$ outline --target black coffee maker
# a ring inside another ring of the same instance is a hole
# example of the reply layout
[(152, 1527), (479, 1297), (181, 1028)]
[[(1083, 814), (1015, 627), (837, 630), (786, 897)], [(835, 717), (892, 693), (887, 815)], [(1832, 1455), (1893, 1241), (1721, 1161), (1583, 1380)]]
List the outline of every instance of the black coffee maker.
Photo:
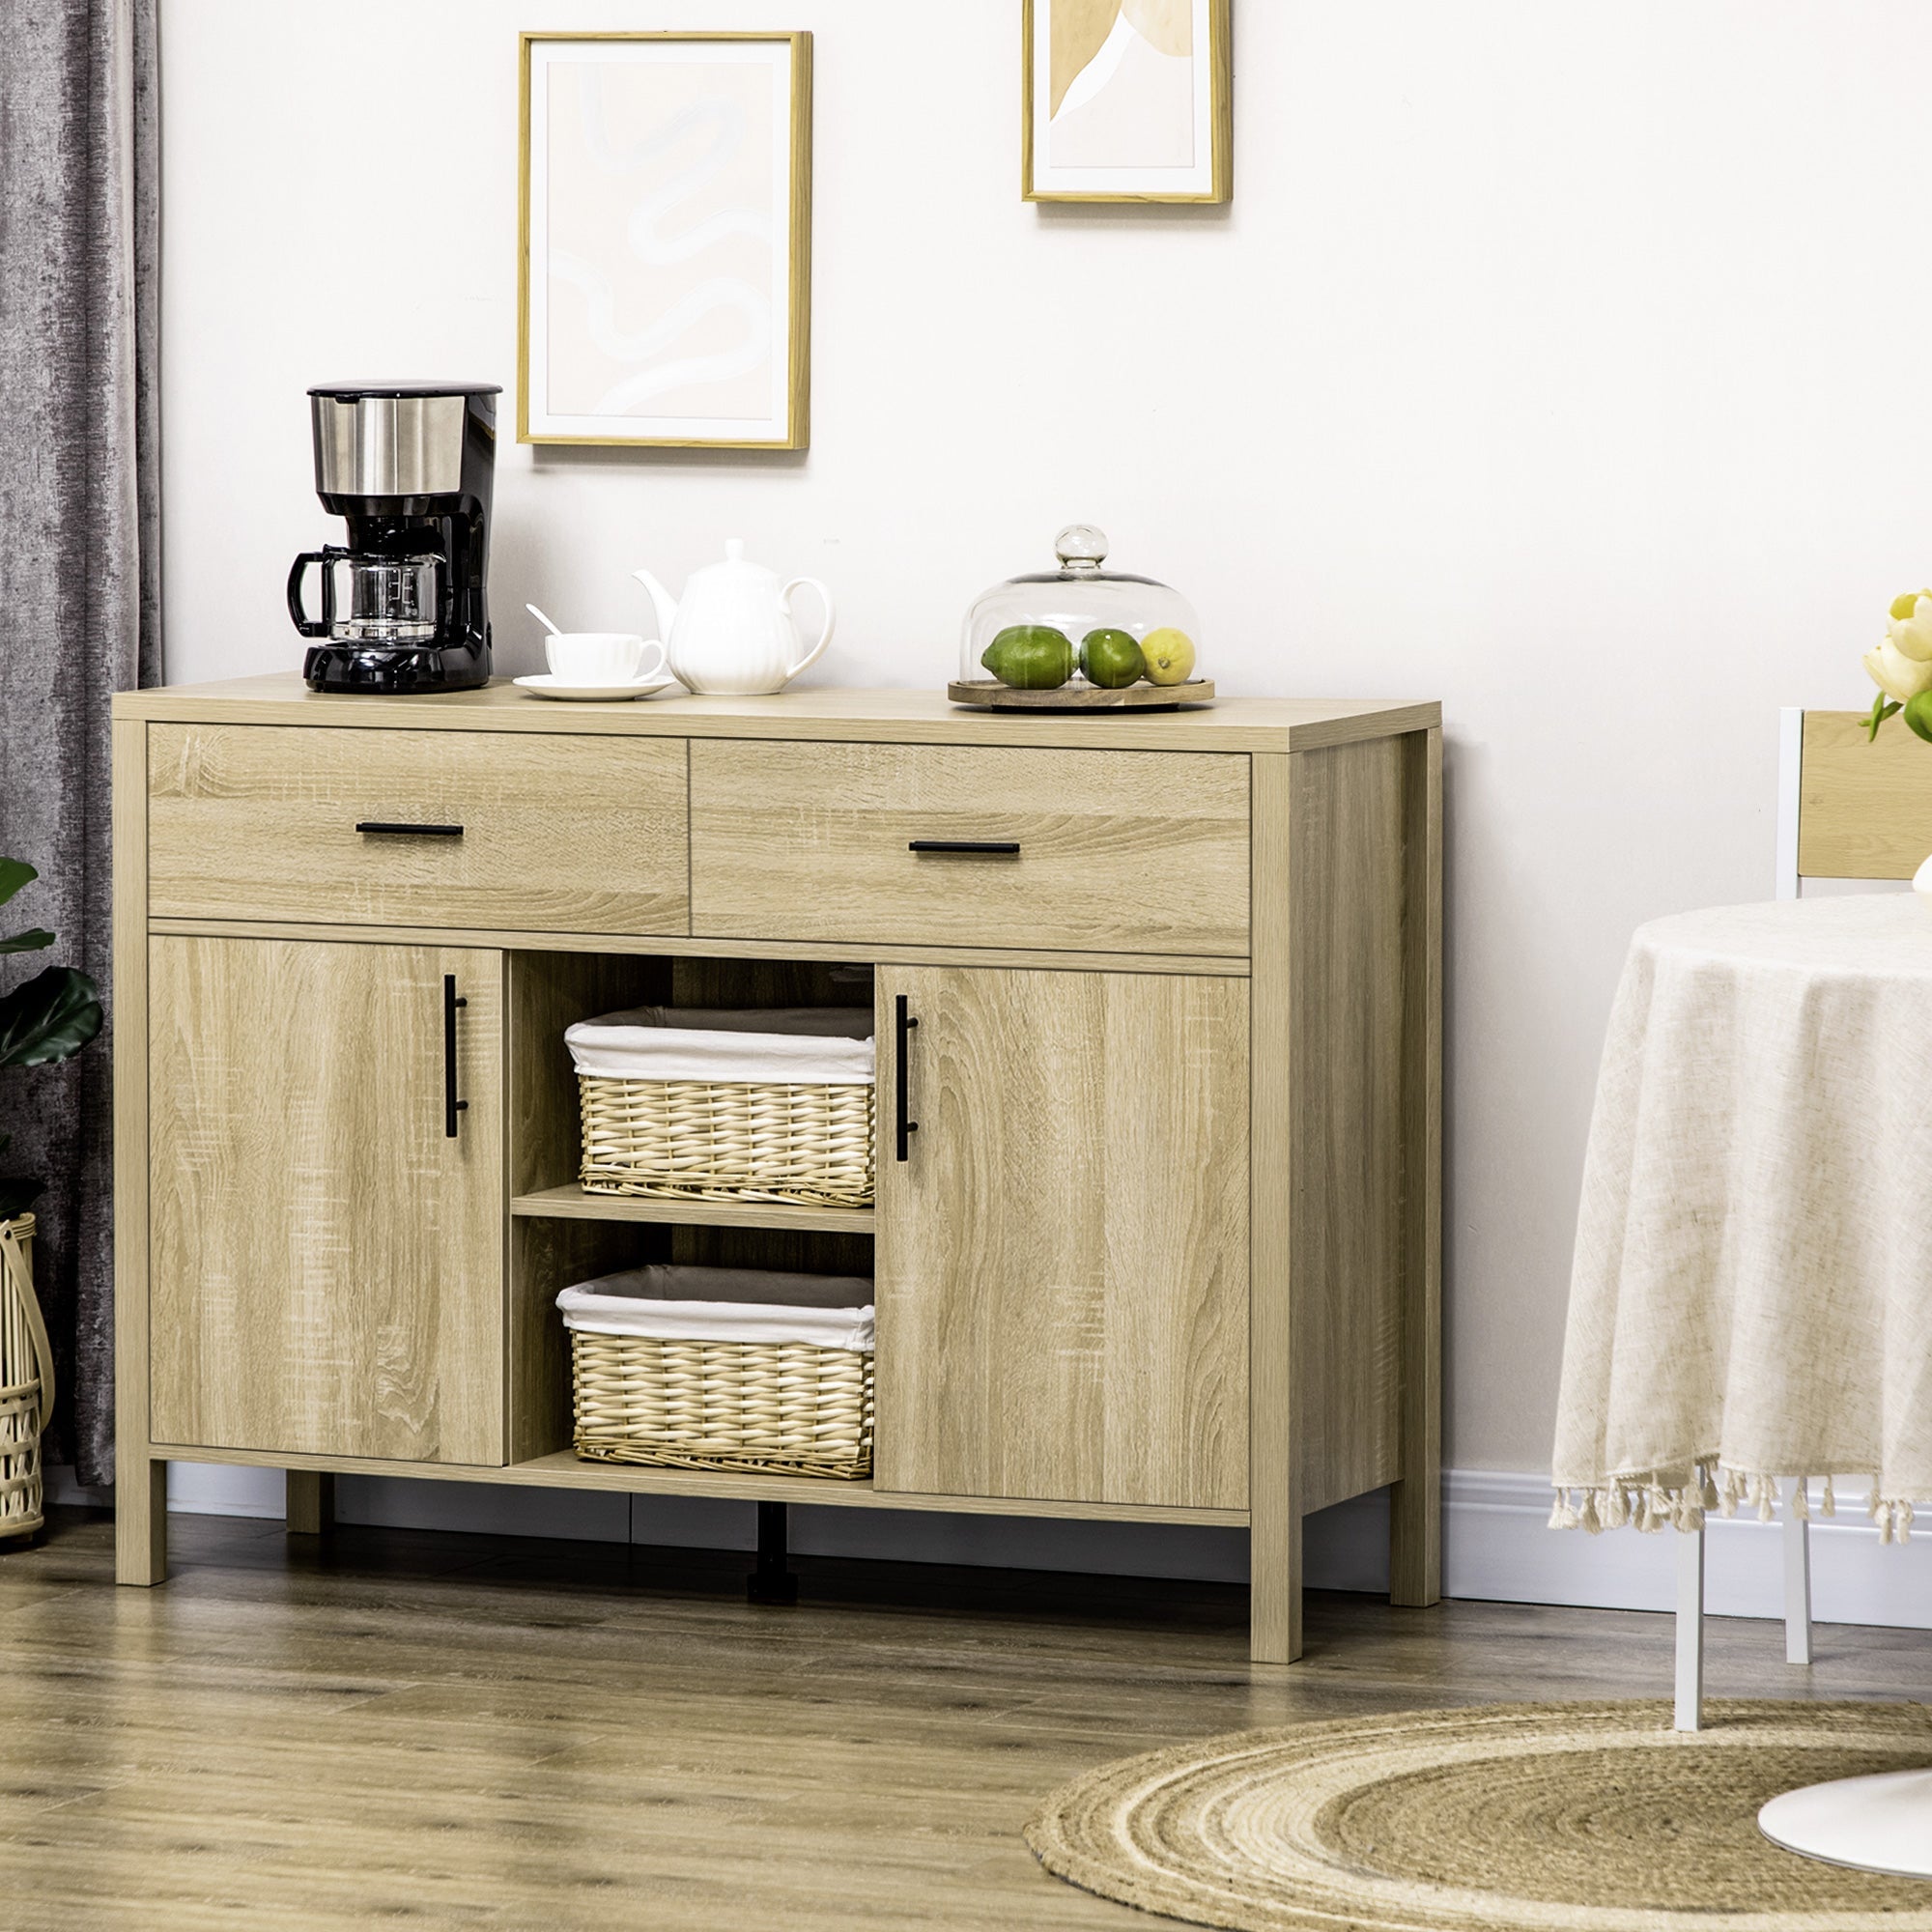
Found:
[[(323, 384), (309, 389), (316, 485), (324, 508), (347, 521), (349, 543), (297, 556), (287, 583), (290, 616), (302, 637), (322, 639), (305, 654), (304, 680), (315, 691), (393, 695), (460, 690), (484, 685), (491, 674), (491, 645), (485, 588), (498, 385), (458, 383), (373, 382)], [(305, 573), (312, 564), (322, 571), (320, 615), (310, 617), (304, 603)]]

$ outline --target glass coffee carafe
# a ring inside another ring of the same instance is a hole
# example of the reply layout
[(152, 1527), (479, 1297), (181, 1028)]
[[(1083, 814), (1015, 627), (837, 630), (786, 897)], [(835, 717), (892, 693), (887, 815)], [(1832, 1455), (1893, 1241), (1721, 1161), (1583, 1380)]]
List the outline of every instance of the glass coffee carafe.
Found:
[[(429, 639), (437, 636), (442, 587), (443, 560), (435, 554), (374, 555), (328, 546), (297, 556), (288, 582), (288, 611), (299, 634), (309, 638), (400, 643)], [(310, 618), (304, 601), (305, 574), (311, 564), (322, 570), (320, 616)]]

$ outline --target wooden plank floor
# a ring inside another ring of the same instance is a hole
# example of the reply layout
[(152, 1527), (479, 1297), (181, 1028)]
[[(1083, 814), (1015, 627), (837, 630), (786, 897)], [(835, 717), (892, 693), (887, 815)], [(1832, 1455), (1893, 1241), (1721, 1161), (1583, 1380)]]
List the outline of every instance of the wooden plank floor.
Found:
[[(1037, 1798), (1094, 1762), (1199, 1734), (1362, 1711), (1527, 1697), (1666, 1694), (1672, 1633), (1662, 1616), (1458, 1604), (1419, 1612), (1345, 1595), (1311, 1600), (1306, 1662), (1292, 1668), (1247, 1664), (1244, 1593), (1225, 1588), (804, 1559), (799, 1609), (754, 1610), (742, 1600), (747, 1557), (353, 1528), (290, 1545), (278, 1523), (175, 1518), (176, 1577), (154, 1593), (112, 1588), (108, 1520), (77, 1511), (60, 1518), (43, 1547), (0, 1555), (0, 1891), (6, 1924), (97, 1932), (415, 1926), (696, 1932), (776, 1927), (1132, 1928), (1162, 1922), (1077, 1892), (1039, 1872), (1017, 1833)], [(1776, 1625), (1713, 1623), (1713, 1694), (1932, 1696), (1932, 1636), (1827, 1628), (1812, 1670), (1785, 1667)]]

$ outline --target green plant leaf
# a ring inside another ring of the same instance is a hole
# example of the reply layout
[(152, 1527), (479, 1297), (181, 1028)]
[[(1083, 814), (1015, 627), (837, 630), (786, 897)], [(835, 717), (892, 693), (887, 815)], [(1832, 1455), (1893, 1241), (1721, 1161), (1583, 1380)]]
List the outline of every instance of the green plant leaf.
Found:
[(84, 975), (68, 967), (49, 967), (0, 998), (0, 1066), (44, 1065), (71, 1058), (100, 1032), (104, 1017), (96, 984)]
[(26, 1210), (46, 1185), (43, 1179), (0, 1179), (0, 1220), (9, 1219)]
[(37, 868), (23, 861), (8, 858), (0, 858), (0, 904), (7, 902), (22, 888), (39, 876)]
[(1903, 706), (1905, 724), (1925, 742), (1932, 743), (1932, 691), (1918, 693)]
[(1878, 730), (1885, 722), (1903, 708), (1901, 704), (1888, 699), (1882, 691), (1875, 698), (1866, 723), (1868, 742), (1875, 740)]
[(0, 940), (0, 955), (44, 949), (54, 943), (55, 936), (52, 932), (43, 928), (33, 928)]

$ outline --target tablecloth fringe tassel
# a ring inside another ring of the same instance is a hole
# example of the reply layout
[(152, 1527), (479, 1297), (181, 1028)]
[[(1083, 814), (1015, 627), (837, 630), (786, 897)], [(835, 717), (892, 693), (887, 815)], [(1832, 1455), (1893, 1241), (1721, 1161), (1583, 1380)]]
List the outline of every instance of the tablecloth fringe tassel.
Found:
[(1913, 1505), (1908, 1501), (1884, 1499), (1878, 1496), (1875, 1485), (1868, 1512), (1879, 1527), (1881, 1545), (1909, 1543), (1914, 1515)]
[[(1555, 1529), (1580, 1528), (1593, 1535), (1629, 1525), (1648, 1534), (1669, 1527), (1685, 1533), (1702, 1528), (1710, 1511), (1729, 1520), (1746, 1508), (1766, 1524), (1777, 1519), (1780, 1479), (1769, 1474), (1740, 1470), (1699, 1462), (1690, 1484), (1666, 1485), (1654, 1478), (1620, 1477), (1599, 1487), (1558, 1486), (1548, 1526)], [(1911, 1500), (1882, 1496), (1876, 1476), (1870, 1486), (1867, 1515), (1879, 1529), (1881, 1545), (1907, 1544), (1916, 1517)], [(1811, 1520), (1810, 1477), (1800, 1477), (1789, 1501), (1792, 1514), (1798, 1520)], [(1833, 1477), (1824, 1476), (1819, 1510), (1828, 1519), (1837, 1514)]]

